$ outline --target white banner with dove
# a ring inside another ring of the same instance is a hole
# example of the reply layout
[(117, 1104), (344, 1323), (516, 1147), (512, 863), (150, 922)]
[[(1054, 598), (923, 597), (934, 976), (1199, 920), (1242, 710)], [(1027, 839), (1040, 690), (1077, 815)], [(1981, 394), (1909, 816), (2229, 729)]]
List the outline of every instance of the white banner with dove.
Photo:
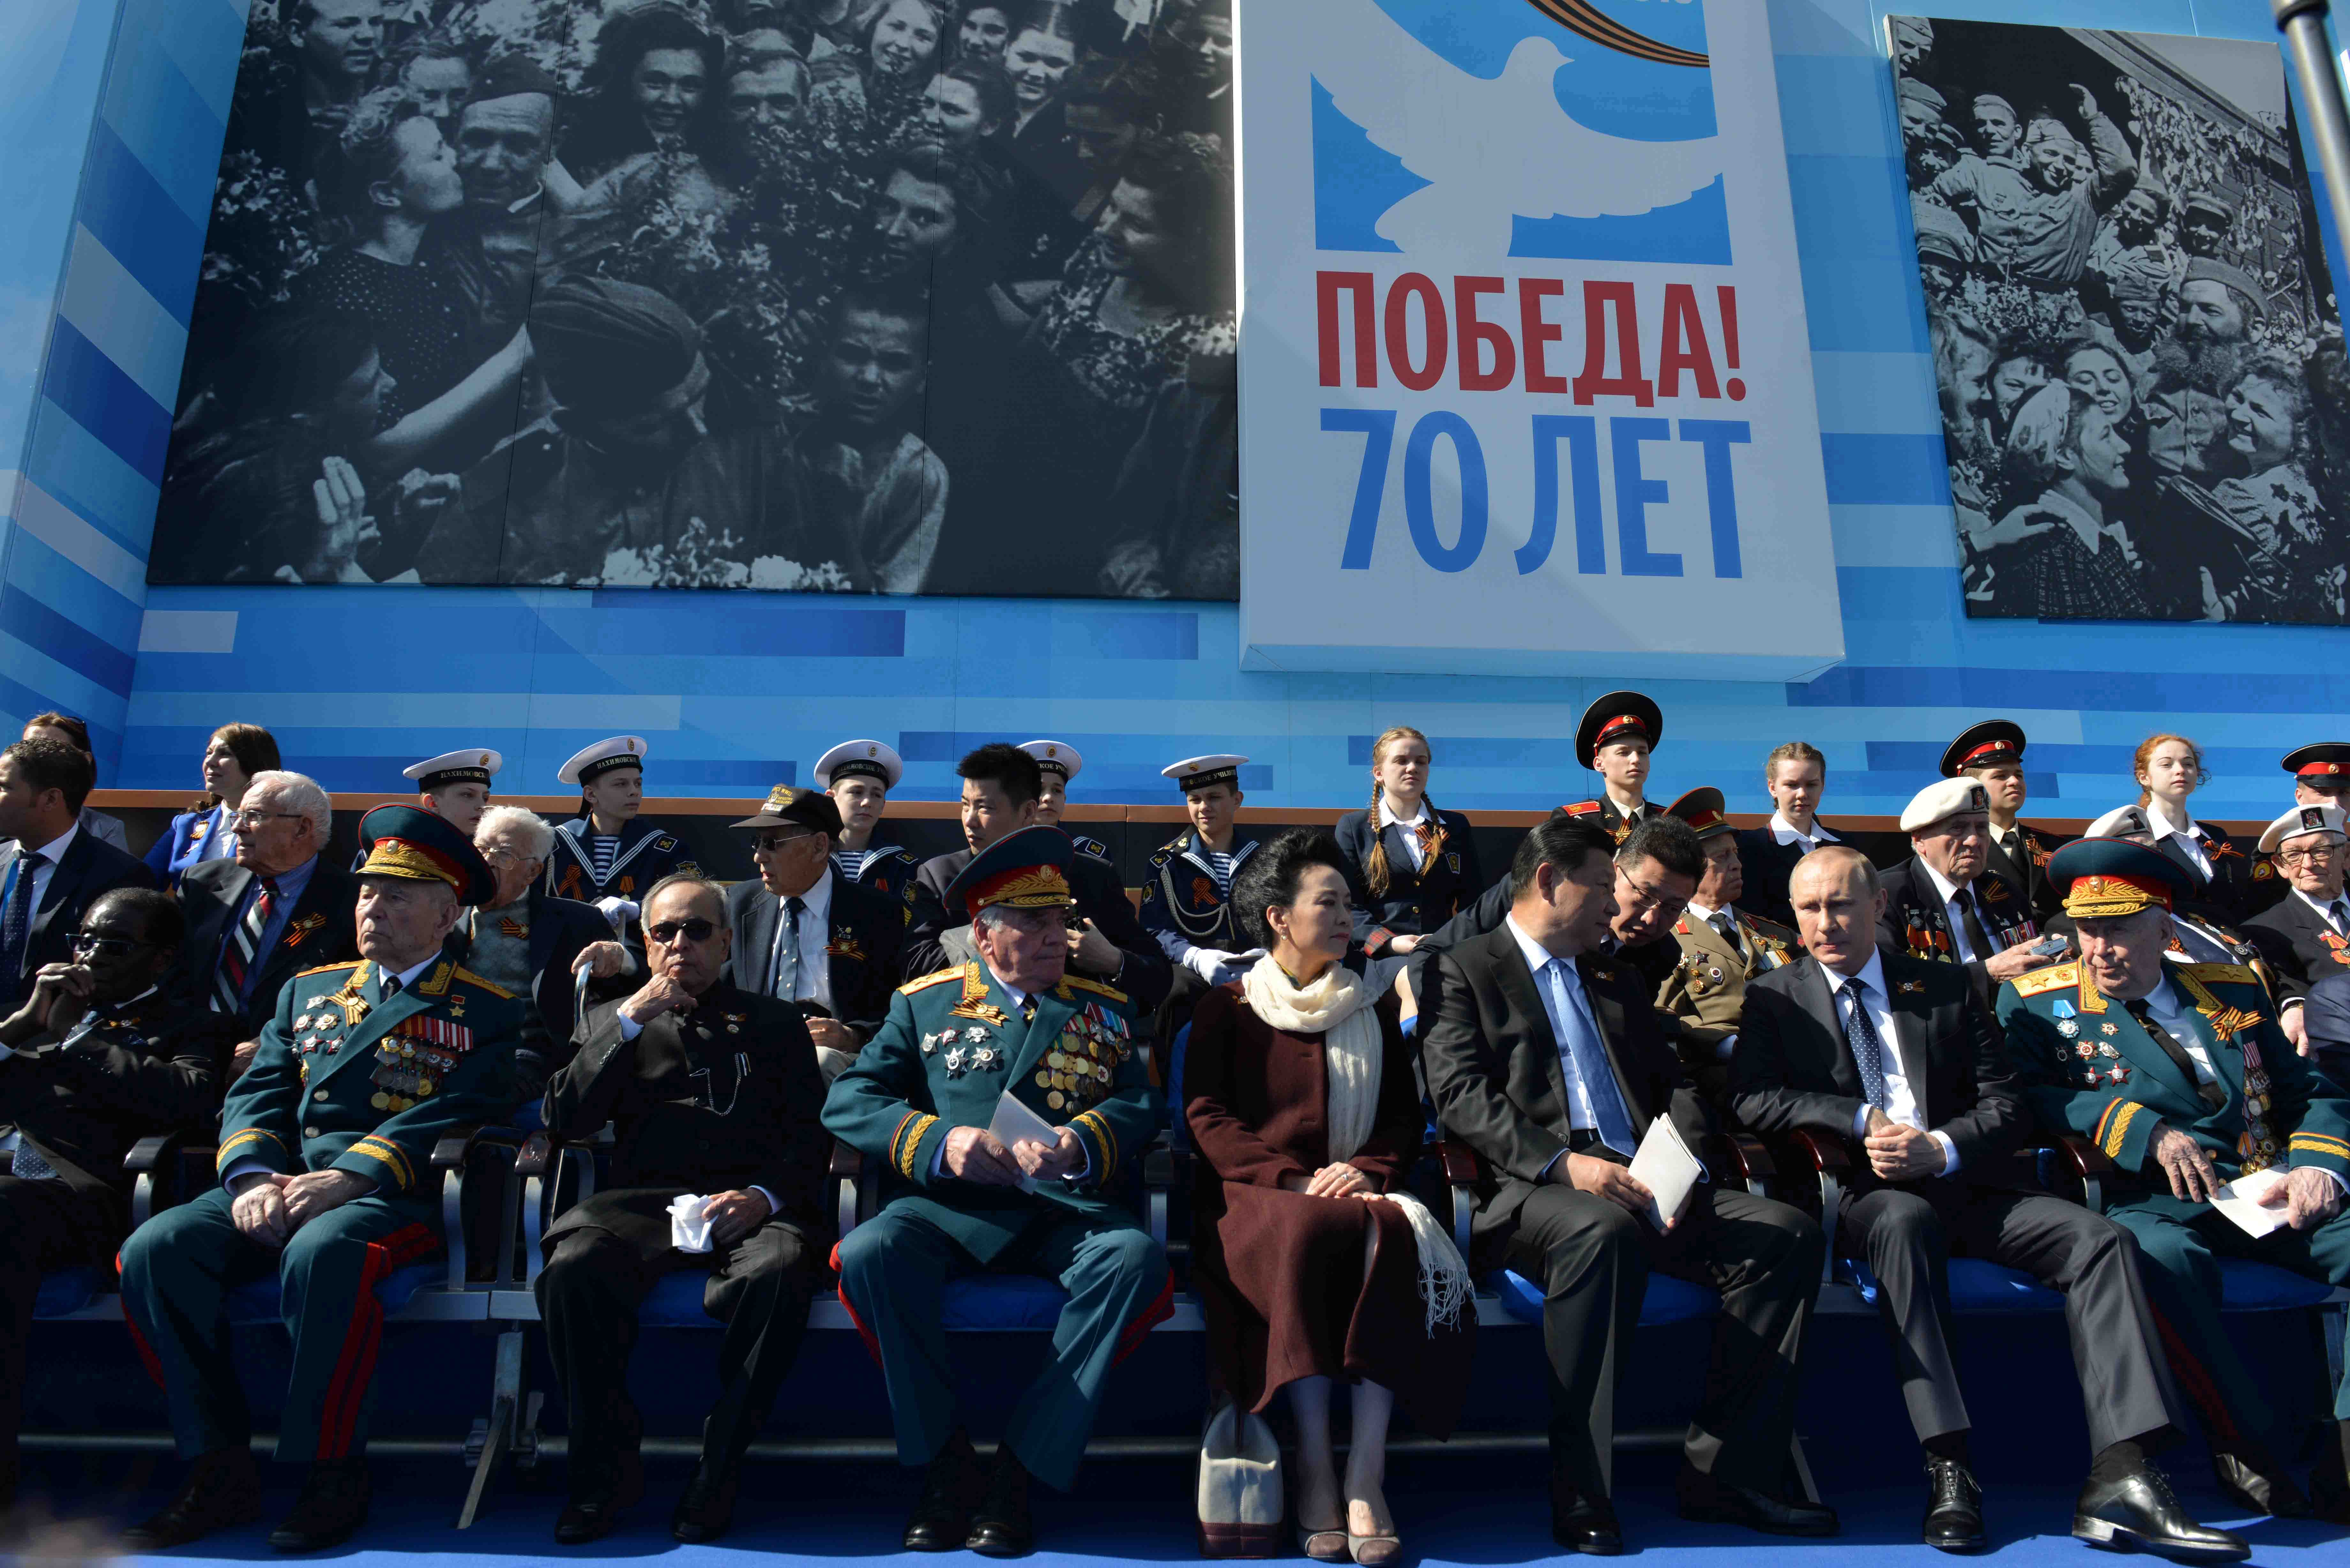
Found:
[(1843, 640), (1804, 312), (1765, 7), (1742, 0), (1243, 0), (1239, 8), (1243, 660), (1250, 667), (1800, 680), (1841, 659)]

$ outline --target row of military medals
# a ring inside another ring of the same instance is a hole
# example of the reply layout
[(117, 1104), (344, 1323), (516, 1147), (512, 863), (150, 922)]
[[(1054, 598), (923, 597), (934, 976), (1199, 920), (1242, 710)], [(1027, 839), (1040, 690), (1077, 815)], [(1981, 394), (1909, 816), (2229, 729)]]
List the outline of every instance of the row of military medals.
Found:
[(1045, 1090), (1045, 1105), (1054, 1111), (1086, 1109), (1108, 1096), (1116, 1063), (1129, 1049), (1106, 1033), (1090, 1007), (1085, 1012), (1072, 1018), (1042, 1063), (1034, 1079), (1037, 1086)]
[[(2073, 1044), (2072, 1052), (2084, 1064), (2084, 1085), (2092, 1089), (2104, 1083), (2117, 1086), (2126, 1084), (2133, 1069), (2119, 1061), (2119, 1053), (2112, 1039), (2117, 1034), (2117, 1026), (2109, 1020), (2099, 1021), (2095, 1026), (2105, 1040), (2095, 1042), (2079, 1038), (2082, 1029), (2074, 1003), (2059, 998), (2053, 1006), (2057, 1032)], [(2100, 1066), (2100, 1058), (2111, 1064)]]
[(2275, 1165), (2279, 1147), (2265, 1114), (2272, 1106), (2271, 1084), (2258, 1044), (2248, 1035), (2241, 1042), (2245, 1065), (2243, 1094), (2245, 1131), (2238, 1141), (2241, 1174), (2247, 1175)]
[[(415, 1039), (390, 1033), (379, 1043), (376, 1052), (378, 1062), (369, 1079), (377, 1091), (370, 1096), (369, 1105), (379, 1111), (402, 1112), (433, 1092), (456, 1063), (454, 1057)], [(330, 1005), (296, 1017), (296, 1048), (302, 1055), (338, 1054), (343, 1042), (343, 1031), (357, 1026), (371, 1010), (364, 998), (347, 991), (328, 998)], [(307, 1083), (310, 1066), (307, 1060), (300, 1064), (301, 1082)]]

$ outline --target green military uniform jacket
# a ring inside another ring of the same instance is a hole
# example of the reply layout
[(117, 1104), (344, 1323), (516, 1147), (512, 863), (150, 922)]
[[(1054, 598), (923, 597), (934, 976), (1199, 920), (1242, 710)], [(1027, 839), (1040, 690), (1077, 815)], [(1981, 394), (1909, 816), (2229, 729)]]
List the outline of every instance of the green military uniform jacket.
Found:
[[(990, 1262), (1041, 1215), (1129, 1218), (1103, 1190), (1159, 1129), (1161, 1105), (1131, 1040), (1129, 999), (1117, 989), (1072, 974), (1038, 996), (1035, 1018), (1024, 1023), (1011, 996), (979, 962), (938, 971), (901, 987), (891, 997), (886, 1022), (829, 1090), (823, 1123), (840, 1140), (884, 1162), (884, 1201), (913, 1206), (982, 1262)], [(988, 1127), (1007, 1089), (1050, 1124), (1072, 1127), (1088, 1158), (1082, 1177), (1041, 1183), (1035, 1194), (961, 1181), (937, 1167), (943, 1140), (955, 1127)]]
[[(2011, 1052), (2034, 1109), (2047, 1126), (2085, 1137), (2126, 1172), (2142, 1173), (2157, 1126), (2168, 1124), (2195, 1137), (2225, 1179), (2272, 1166), (2320, 1168), (2350, 1178), (2350, 1098), (2295, 1052), (2276, 1023), (2269, 994), (2251, 970), (2237, 964), (2168, 965), (2163, 983), (2178, 987), (2192, 1007), (2196, 1042), (2209, 1055), (2226, 1099), (2218, 1108), (2206, 1104), (2191, 1080), (2117, 1000), (2100, 994), (2085, 967), (2075, 961), (2033, 971), (2002, 987), (1997, 1009)], [(2185, 1218), (2209, 1210), (2174, 1199), (2158, 1181), (2133, 1205), (2170, 1209)]]
[(285, 987), (248, 1071), (234, 1084), (224, 1108), (216, 1168), (221, 1174), (247, 1160), (285, 1175), (336, 1168), (376, 1183), (378, 1196), (411, 1199), (430, 1197), (431, 1153), (440, 1138), (458, 1127), (506, 1121), (515, 1108), (515, 1061), (525, 1004), (513, 994), (442, 958), (386, 1002), (379, 966), (369, 961), (331, 965), (300, 973)]

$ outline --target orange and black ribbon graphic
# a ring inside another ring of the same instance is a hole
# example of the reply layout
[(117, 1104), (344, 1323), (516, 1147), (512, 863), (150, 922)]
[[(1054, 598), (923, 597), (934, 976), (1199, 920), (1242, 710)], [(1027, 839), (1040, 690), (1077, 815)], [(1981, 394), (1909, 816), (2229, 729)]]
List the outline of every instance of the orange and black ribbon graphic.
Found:
[(1603, 14), (1591, 0), (1528, 0), (1538, 11), (1575, 33), (1613, 50), (1654, 63), (1705, 68), (1711, 64), (1708, 55), (1661, 44), (1629, 28)]

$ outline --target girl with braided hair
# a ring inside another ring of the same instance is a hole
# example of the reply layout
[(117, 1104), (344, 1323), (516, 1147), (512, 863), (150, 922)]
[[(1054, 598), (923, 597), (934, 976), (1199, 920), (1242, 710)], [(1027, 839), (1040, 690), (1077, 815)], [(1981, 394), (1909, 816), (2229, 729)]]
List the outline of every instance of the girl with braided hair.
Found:
[(1431, 931), (1475, 899), (1485, 885), (1466, 816), (1436, 808), (1425, 792), (1432, 754), (1425, 735), (1409, 726), (1395, 726), (1381, 733), (1372, 747), (1373, 795), (1367, 810), (1347, 813), (1336, 825), (1336, 837), (1347, 861), (1355, 937), (1372, 957), (1410, 952), (1425, 933)]

